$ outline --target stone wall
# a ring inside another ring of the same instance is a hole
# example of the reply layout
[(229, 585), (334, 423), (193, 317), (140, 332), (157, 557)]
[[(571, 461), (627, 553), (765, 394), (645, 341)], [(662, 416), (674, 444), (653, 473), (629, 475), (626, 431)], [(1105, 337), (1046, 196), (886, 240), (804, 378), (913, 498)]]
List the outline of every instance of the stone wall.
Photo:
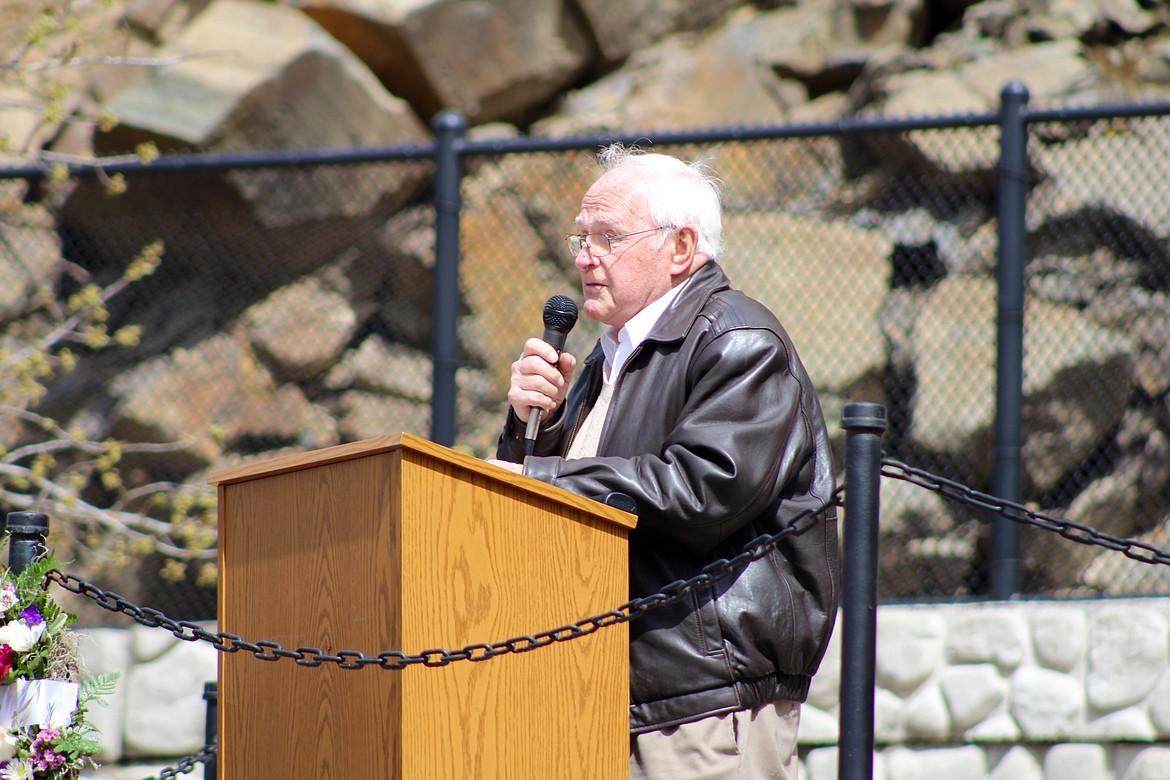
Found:
[[(884, 780), (1151, 780), (1170, 778), (1170, 597), (1150, 599), (891, 605), (878, 610), (875, 779)], [(100, 628), (82, 632), (83, 653), (90, 671), (118, 671), (123, 675), (110, 707), (93, 714), (103, 733), (105, 767), (87, 776), (96, 780), (137, 780), (158, 772), (204, 745), (204, 683), (216, 679), (216, 652), (209, 644), (180, 642), (164, 630), (136, 626), (130, 629)], [(800, 733), (806, 780), (836, 780), (840, 676), (841, 634), (840, 625), (803, 711)]]
[[(969, 604), (922, 604), (880, 607), (878, 614), (877, 692), (875, 698), (876, 777), (891, 780), (1072, 780), (1139, 780), (1170, 777), (1170, 599), (1004, 602)], [(802, 714), (801, 739), (805, 743), (808, 780), (835, 780), (837, 773), (837, 718), (839, 711), (839, 663), (842, 635), (838, 631)]]

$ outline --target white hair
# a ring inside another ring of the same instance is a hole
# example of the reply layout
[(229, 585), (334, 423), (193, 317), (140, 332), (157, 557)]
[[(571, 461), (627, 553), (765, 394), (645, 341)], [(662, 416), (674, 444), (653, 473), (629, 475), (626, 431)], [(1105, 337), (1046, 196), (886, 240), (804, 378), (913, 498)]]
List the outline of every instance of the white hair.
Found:
[(656, 225), (690, 226), (695, 229), (697, 236), (696, 252), (712, 259), (717, 258), (721, 250), (721, 221), (720, 182), (703, 162), (688, 163), (669, 155), (645, 152), (637, 147), (627, 147), (620, 143), (614, 143), (600, 150), (598, 159), (605, 173), (620, 169), (635, 169), (648, 175), (638, 177), (633, 193), (643, 198), (651, 222)]

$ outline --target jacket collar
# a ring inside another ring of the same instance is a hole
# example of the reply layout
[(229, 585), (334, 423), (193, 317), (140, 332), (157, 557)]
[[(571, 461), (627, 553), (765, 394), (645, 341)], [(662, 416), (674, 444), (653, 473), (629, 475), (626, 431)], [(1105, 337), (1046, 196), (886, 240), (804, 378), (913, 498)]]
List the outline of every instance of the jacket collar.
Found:
[(730, 281), (723, 270), (715, 260), (709, 260), (694, 273), (688, 286), (672, 303), (662, 315), (646, 339), (648, 341), (670, 342), (683, 339), (713, 293), (730, 288)]

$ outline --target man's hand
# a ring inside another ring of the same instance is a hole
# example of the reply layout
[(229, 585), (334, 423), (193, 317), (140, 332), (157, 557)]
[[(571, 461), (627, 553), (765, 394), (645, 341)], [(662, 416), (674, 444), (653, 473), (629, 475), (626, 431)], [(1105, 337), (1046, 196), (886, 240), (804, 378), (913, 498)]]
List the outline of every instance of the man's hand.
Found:
[(512, 364), (510, 385), (507, 397), (518, 419), (526, 423), (533, 408), (542, 408), (547, 416), (554, 413), (564, 399), (576, 368), (576, 360), (570, 353), (563, 352), (558, 356), (555, 348), (538, 338), (531, 338), (526, 341), (521, 357)]
[(519, 474), (523, 474), (523, 465), (521, 464), (492, 458), (485, 461), (488, 463), (500, 467)]

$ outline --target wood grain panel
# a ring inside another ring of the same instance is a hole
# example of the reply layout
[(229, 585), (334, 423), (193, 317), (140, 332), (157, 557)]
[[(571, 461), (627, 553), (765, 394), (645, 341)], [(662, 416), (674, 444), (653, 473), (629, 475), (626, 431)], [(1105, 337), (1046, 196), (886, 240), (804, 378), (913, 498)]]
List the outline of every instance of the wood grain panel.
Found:
[[(403, 467), (403, 568), (435, 575), (404, 582), (403, 611), (405, 637), (449, 648), (507, 639), (552, 629), (618, 606), (628, 598), (624, 531), (549, 500), (533, 500), (483, 475), (463, 474), (463, 479), (451, 480), (431, 462), (409, 458)], [(404, 733), (405, 761), (428, 755), (442, 756), (443, 766), (431, 767), (435, 777), (539, 777), (558, 766), (556, 777), (595, 778), (627, 774), (628, 725), (624, 716), (628, 693), (628, 632), (620, 625), (580, 639), (480, 663), (457, 664), (419, 676), (405, 691), (404, 710), (429, 714), (421, 721), (441, 720), (441, 708), (456, 702), (455, 716), (446, 728)], [(598, 755), (615, 755), (622, 757), (620, 768), (598, 766)], [(499, 767), (500, 775), (484, 774), (487, 767)], [(615, 724), (614, 709), (624, 714)], [(609, 744), (599, 753), (599, 739)]]
[[(623, 513), (404, 434), (211, 474), (220, 500), (220, 626), (249, 640), (271, 639), (290, 649), (311, 645), (325, 652), (454, 649), (550, 630), (615, 607), (627, 599), (626, 533), (634, 520)], [(530, 777), (617, 778), (627, 775), (628, 632), (623, 625), (529, 652), (433, 668), (343, 670), (332, 664), (306, 669), (287, 659), (266, 663), (245, 652), (221, 655), (219, 777), (256, 778), (451, 780)]]
[[(346, 648), (369, 654), (399, 646), (400, 572), (390, 491), (396, 480), (397, 463), (391, 459), (367, 458), (235, 484), (227, 495), (231, 511), (247, 525), (226, 535), (221, 574), (221, 624), (250, 641), (273, 640), (290, 650), (309, 645), (331, 654)], [(291, 660), (264, 662), (244, 652), (222, 658), (220, 707), (226, 718), (220, 740), (227, 753), (240, 758), (232, 777), (392, 777), (397, 770), (401, 695), (397, 676), (377, 669), (344, 670), (331, 663), (317, 668), (301, 667)], [(356, 735), (383, 750), (335, 750)], [(225, 709), (242, 702), (261, 703), (261, 712), (243, 713)], [(247, 632), (232, 629), (236, 616), (246, 617)], [(385, 678), (372, 685), (372, 677), (381, 674)]]

